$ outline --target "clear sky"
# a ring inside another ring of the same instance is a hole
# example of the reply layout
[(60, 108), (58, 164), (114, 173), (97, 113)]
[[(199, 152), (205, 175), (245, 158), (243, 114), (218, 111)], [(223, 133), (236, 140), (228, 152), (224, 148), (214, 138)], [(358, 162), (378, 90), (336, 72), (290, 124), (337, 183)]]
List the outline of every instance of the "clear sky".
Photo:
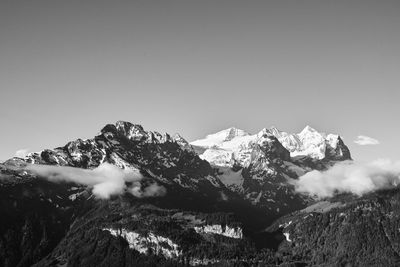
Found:
[[(105, 124), (121, 120), (142, 124), (146, 129), (172, 133), (178, 132), (190, 141), (231, 126), (254, 132), (273, 125), (288, 132), (299, 132), (307, 123), (318, 130), (342, 134), (355, 159), (364, 160), (379, 158), (399, 159), (400, 116), (400, 1), (322, 1), (285, 1), (221, 1), (217, 0), (183, 1), (14, 1), (0, 1), (0, 159), (7, 159), (20, 149), (38, 150), (63, 145), (72, 139), (93, 137)], [(359, 134), (379, 139), (380, 145), (360, 146), (353, 142)]]

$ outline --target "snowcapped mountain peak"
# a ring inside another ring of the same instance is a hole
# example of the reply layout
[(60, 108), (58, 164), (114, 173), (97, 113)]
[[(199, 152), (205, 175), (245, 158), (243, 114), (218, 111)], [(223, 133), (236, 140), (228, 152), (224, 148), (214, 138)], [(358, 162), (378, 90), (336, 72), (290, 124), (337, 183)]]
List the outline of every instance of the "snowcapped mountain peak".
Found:
[(273, 126), (269, 128), (269, 130), (274, 136), (278, 138), (282, 135), (282, 131), (281, 131), (277, 128), (274, 126)]
[(251, 135), (243, 130), (233, 127), (226, 129), (213, 134), (207, 135), (205, 139), (202, 139), (194, 141), (191, 144), (195, 146), (207, 147), (211, 147), (223, 144), (224, 142), (228, 142), (233, 140), (234, 139), (247, 136)]
[(313, 133), (318, 133), (318, 131), (310, 126), (308, 124), (299, 134), (299, 135), (303, 135)]
[(138, 124), (134, 124), (130, 122), (120, 120), (115, 123), (116, 128), (121, 131), (132, 131), (134, 129), (138, 131), (142, 131), (144, 130), (142, 126)]
[(179, 133), (175, 133), (173, 136), (173, 139), (176, 141), (183, 141), (187, 142)]
[(170, 135), (166, 133), (162, 134), (158, 132), (154, 131), (147, 131), (139, 124), (133, 124), (129, 122), (123, 121), (118, 121), (114, 124), (108, 124), (101, 130), (100, 135), (105, 135), (112, 138), (115, 134), (119, 134), (124, 136), (132, 141), (141, 141), (149, 143), (162, 143), (175, 141)]
[(263, 128), (257, 135), (257, 136), (270, 135), (275, 137), (279, 139), (280, 138), (284, 137), (288, 134), (287, 133), (280, 130), (277, 127), (273, 126), (269, 128)]
[(348, 149), (338, 135), (332, 134), (327, 135), (320, 132), (308, 125), (298, 134), (293, 134), (282, 131), (273, 126), (269, 128), (265, 128), (253, 136), (242, 130), (232, 127), (207, 136), (203, 139), (194, 141), (191, 144), (196, 147), (200, 157), (216, 165), (229, 166), (236, 162), (240, 162), (244, 164), (249, 162), (248, 158), (254, 145), (266, 142), (271, 142), (276, 138), (282, 145), (285, 149), (289, 151), (291, 157), (302, 156), (306, 156), (315, 159), (321, 160), (327, 157), (337, 160), (346, 159), (350, 159), (350, 155)]
[[(119, 132), (124, 135), (129, 139), (134, 140), (140, 140), (146, 137), (146, 133), (141, 125), (137, 124), (133, 124), (129, 122), (123, 121), (117, 121), (115, 124), (115, 126), (118, 131)], [(108, 125), (105, 127), (106, 128)]]
[(326, 136), (326, 140), (331, 147), (335, 149), (337, 146), (339, 142), (340, 136), (336, 134), (329, 134)]
[[(324, 141), (326, 136), (324, 133), (321, 133), (314, 129), (309, 126), (307, 126), (298, 134), (297, 135), (302, 142), (317, 144)], [(307, 147), (307, 144), (303, 144), (306, 145)]]
[(237, 137), (247, 136), (250, 134), (243, 130), (233, 127), (232, 127), (225, 130), (224, 130), (227, 134), (225, 140), (223, 141), (229, 141)]
[(258, 132), (256, 136), (259, 138), (263, 137), (264, 136), (274, 136), (273, 132), (269, 131), (271, 130), (267, 128), (263, 128), (260, 132)]
[(172, 138), (181, 148), (186, 150), (193, 151), (193, 149), (187, 140), (183, 138), (180, 134), (176, 133)]

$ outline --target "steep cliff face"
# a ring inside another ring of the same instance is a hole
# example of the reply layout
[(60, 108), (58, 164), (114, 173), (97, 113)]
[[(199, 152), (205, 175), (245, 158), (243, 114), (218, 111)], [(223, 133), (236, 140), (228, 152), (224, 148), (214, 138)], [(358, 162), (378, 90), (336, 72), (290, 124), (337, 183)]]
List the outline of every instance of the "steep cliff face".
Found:
[(329, 144), (330, 145), (326, 147), (325, 155), (325, 159), (326, 158), (333, 160), (350, 160), (351, 158), (350, 150), (348, 148), (344, 143), (340, 136), (332, 135), (328, 135), (327, 140)]
[(321, 133), (309, 126), (306, 126), (299, 134), (292, 134), (281, 131), (274, 127), (265, 130), (276, 136), (285, 148), (290, 152), (292, 157), (301, 156), (305, 156), (320, 160), (324, 159), (333, 160), (350, 160), (351, 158), (349, 150), (344, 144), (339, 135)]
[(143, 254), (148, 254), (150, 250), (154, 254), (162, 255), (167, 258), (176, 258), (180, 257), (182, 253), (178, 245), (168, 238), (162, 236), (156, 235), (151, 232), (146, 235), (142, 235), (138, 233), (124, 229), (118, 229), (106, 228), (102, 230), (108, 231), (112, 235), (116, 237), (121, 237), (125, 239), (128, 243), (130, 248), (135, 250)]

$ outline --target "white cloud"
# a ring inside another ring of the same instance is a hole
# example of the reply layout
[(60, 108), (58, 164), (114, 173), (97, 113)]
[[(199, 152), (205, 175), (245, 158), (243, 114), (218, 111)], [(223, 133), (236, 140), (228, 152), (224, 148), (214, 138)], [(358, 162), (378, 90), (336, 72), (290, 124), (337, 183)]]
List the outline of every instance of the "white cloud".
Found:
[(381, 143), (378, 140), (371, 137), (366, 136), (362, 135), (358, 135), (360, 136), (357, 136), (356, 140), (354, 140), (354, 144), (355, 143), (359, 145), (377, 145)]
[(389, 160), (377, 160), (369, 163), (361, 163), (349, 162), (339, 163), (326, 171), (312, 171), (300, 177), (293, 182), (298, 192), (305, 193), (316, 196), (320, 198), (333, 196), (337, 193), (352, 193), (358, 195), (362, 195), (366, 193), (381, 189), (393, 188), (400, 185), (400, 161), (396, 162), (393, 162)]
[[(137, 197), (147, 197), (164, 195), (166, 191), (164, 187), (160, 186), (155, 183), (149, 185), (142, 188), (140, 181), (144, 178), (138, 169), (123, 170), (109, 163), (104, 163), (92, 170), (63, 166), (41, 165), (28, 165), (26, 169), (43, 178), (53, 182), (71, 182), (91, 186), (93, 194), (100, 198), (106, 199), (113, 195), (121, 194), (126, 191), (131, 193)], [(130, 184), (129, 188), (127, 187), (126, 182)]]
[(128, 189), (128, 193), (129, 192), (133, 195), (140, 198), (143, 197), (151, 197), (162, 196), (166, 194), (166, 190), (165, 187), (161, 186), (156, 183), (154, 183), (147, 186), (148, 187), (140, 188), (139, 186), (131, 187)]
[(15, 157), (24, 158), (26, 157), (30, 150), (28, 149), (19, 149), (21, 150), (17, 150), (15, 153)]

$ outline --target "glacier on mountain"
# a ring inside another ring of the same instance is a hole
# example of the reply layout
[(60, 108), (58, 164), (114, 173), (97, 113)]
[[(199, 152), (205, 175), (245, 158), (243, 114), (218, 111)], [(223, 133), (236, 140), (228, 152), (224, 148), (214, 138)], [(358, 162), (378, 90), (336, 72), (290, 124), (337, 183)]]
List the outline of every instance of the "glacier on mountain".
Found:
[(242, 130), (235, 128), (231, 128), (212, 134), (206, 136), (206, 138), (190, 142), (196, 151), (200, 151), (199, 156), (216, 166), (225, 167), (232, 167), (236, 162), (240, 165), (245, 166), (249, 163), (252, 150), (257, 143), (264, 141), (266, 136), (275, 136), (279, 141), (290, 153), (290, 157), (306, 156), (314, 159), (321, 160), (327, 157), (334, 156), (343, 156), (346, 152), (339, 148), (339, 144), (342, 142), (339, 135), (321, 133), (307, 125), (299, 134), (293, 134), (278, 130), (276, 127), (266, 128), (262, 129), (259, 133), (252, 135)]

